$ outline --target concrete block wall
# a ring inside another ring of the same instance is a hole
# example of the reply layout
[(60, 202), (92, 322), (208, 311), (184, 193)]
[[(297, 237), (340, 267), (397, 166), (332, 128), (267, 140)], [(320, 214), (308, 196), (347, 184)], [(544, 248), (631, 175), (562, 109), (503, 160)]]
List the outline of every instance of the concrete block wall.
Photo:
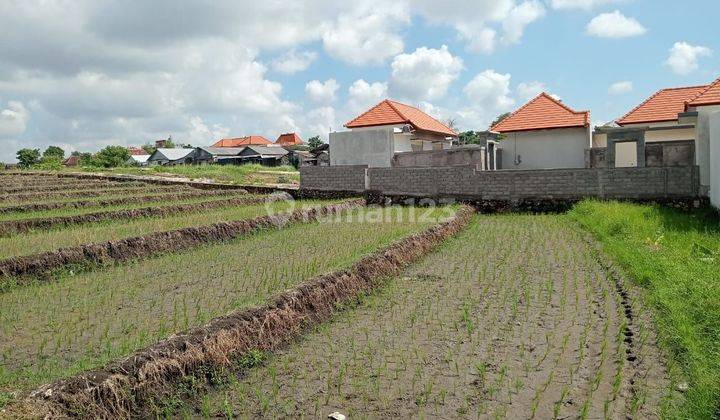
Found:
[(328, 188), (336, 187), (340, 190), (349, 190), (345, 182), (352, 181), (353, 190), (359, 187), (360, 172), (367, 172), (367, 189), (389, 195), (461, 197), (488, 200), (557, 199), (586, 197), (644, 199), (683, 197), (694, 197), (698, 195), (699, 181), (698, 167), (663, 167), (641, 168), (523, 170), (489, 171), (479, 171), (469, 166), (403, 168), (328, 167), (335, 172), (324, 172), (322, 167), (312, 168), (314, 174), (306, 180), (301, 171), (301, 188), (308, 188), (312, 185)]
[(409, 152), (395, 153), (391, 163), (392, 167), (435, 167), (454, 166), (475, 165), (484, 170), (485, 156), (485, 149), (481, 147), (477, 146), (475, 147), (460, 147), (451, 149), (426, 151)]
[(327, 191), (353, 191), (362, 192), (366, 190), (365, 172), (368, 167), (365, 165), (354, 165), (350, 166), (302, 166), (299, 168), (301, 180), (301, 189)]
[(368, 189), (388, 195), (416, 195), (470, 197), (487, 200), (557, 199), (589, 197), (612, 198), (640, 198), (695, 197), (698, 192), (698, 167), (587, 169), (549, 169), (518, 171), (476, 171), (471, 165), (439, 168), (368, 168)]

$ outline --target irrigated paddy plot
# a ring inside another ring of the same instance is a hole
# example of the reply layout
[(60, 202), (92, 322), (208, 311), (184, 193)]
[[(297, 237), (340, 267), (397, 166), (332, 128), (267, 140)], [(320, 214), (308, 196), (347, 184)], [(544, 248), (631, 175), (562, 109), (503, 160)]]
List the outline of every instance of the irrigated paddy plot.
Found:
[[(447, 418), (645, 418), (662, 416), (675, 396), (643, 308), (623, 280), (604, 267), (604, 257), (575, 222), (566, 215), (516, 215), (472, 216), (472, 208), (363, 207), (361, 199), (289, 200), (249, 194), (243, 190), (201, 190), (187, 186), (34, 175), (0, 175), (0, 382), (0, 408), (35, 407), (39, 394), (60, 413), (76, 416), (78, 408), (99, 416), (131, 415), (277, 417), (324, 417), (335, 411), (354, 417)], [(100, 368), (97, 372), (30, 393), (40, 386)], [(124, 387), (117, 407), (106, 405), (117, 384)], [(294, 215), (289, 224), (269, 216), (278, 214)], [(61, 390), (50, 399), (44, 391)]]
[(324, 200), (308, 200), (303, 202), (278, 201), (270, 203), (256, 204), (239, 206), (235, 205), (199, 212), (182, 213), (162, 218), (158, 217), (142, 218), (131, 220), (114, 220), (73, 226), (45, 231), (39, 231), (7, 237), (0, 237), (0, 259), (33, 254), (63, 247), (114, 240), (143, 235), (150, 233), (245, 219), (266, 215), (269, 209), (278, 212), (292, 210), (300, 206), (318, 206), (333, 202)]
[[(0, 353), (3, 359), (3, 368), (0, 372), (0, 390), (23, 389), (100, 365), (109, 360), (155, 342), (171, 334), (203, 323), (213, 317), (262, 302), (267, 298), (312, 276), (344, 267), (369, 252), (435, 223), (438, 217), (447, 215), (446, 209), (434, 211), (429, 217), (417, 222), (408, 217), (409, 209), (392, 209), (393, 217), (378, 217), (387, 213), (383, 210), (359, 209), (348, 214), (339, 223), (319, 222), (293, 225), (225, 243), (172, 254), (120, 266), (73, 275), (68, 274), (50, 283), (17, 287), (0, 294)], [(368, 218), (375, 221), (371, 230), (365, 222)], [(261, 211), (253, 207), (249, 212)]]
[[(67, 202), (71, 205), (61, 207), (56, 209), (26, 211), (26, 208), (21, 211), (0, 211), (0, 222), (29, 219), (50, 218), (54, 217), (78, 215), (103, 211), (107, 211), (155, 206), (208, 202), (216, 200), (225, 200), (239, 196), (249, 197), (245, 193), (225, 194), (209, 194), (192, 192), (184, 194), (175, 192), (171, 196), (167, 194), (152, 195), (148, 201), (142, 200), (135, 201), (131, 199), (117, 197), (121, 203), (116, 204), (108, 202), (106, 198), (101, 201), (95, 200), (81, 201), (82, 205), (74, 206), (75, 202)], [(43, 203), (37, 202), (32, 204), (33, 206)], [(109, 197), (110, 200), (116, 197)], [(124, 197), (128, 197), (126, 192)], [(139, 197), (147, 197), (143, 195)]]
[(196, 407), (186, 409), (186, 414), (250, 417), (324, 417), (336, 411), (355, 417), (395, 418), (433, 417), (510, 418), (608, 418), (657, 416), (661, 397), (667, 393), (661, 366), (636, 336), (637, 343), (630, 346), (622, 307), (612, 280), (608, 278), (579, 232), (568, 226), (562, 216), (479, 216), (472, 226), (399, 277), (391, 280), (382, 292), (369, 297), (359, 307), (320, 327), (303, 341), (269, 357), (264, 366), (257, 367), (214, 394), (203, 397)]

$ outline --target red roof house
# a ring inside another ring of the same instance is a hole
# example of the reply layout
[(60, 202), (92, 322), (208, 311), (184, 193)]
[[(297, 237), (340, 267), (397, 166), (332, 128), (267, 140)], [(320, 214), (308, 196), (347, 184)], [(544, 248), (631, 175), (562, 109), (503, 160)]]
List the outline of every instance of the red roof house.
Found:
[(149, 154), (143, 149), (138, 147), (133, 146), (129, 146), (131, 147), (128, 147), (128, 152), (129, 150), (130, 155), (136, 155), (134, 156), (141, 155), (145, 155)]
[(303, 140), (295, 133), (285, 133), (280, 135), (276, 140), (275, 144), (285, 146), (289, 146), (300, 145), (304, 144)]
[(622, 126), (633, 124), (644, 124), (664, 122), (669, 122), (678, 120), (678, 114), (686, 111), (686, 104), (696, 99), (700, 99), (700, 95), (707, 90), (710, 86), (693, 86), (687, 87), (661, 89), (618, 120), (617, 123)]
[(72, 155), (62, 161), (62, 165), (66, 166), (67, 167), (75, 167), (79, 165), (80, 157), (76, 155)]
[(214, 143), (211, 147), (239, 147), (251, 145), (269, 145), (273, 143), (262, 136), (254, 135), (249, 136), (234, 138), (221, 139)]
[(491, 127), (491, 131), (501, 133), (505, 136), (500, 142), (502, 169), (536, 169), (585, 168), (585, 150), (591, 147), (590, 122), (590, 111), (576, 111), (544, 92), (528, 102), (504, 119)]
[(577, 127), (589, 127), (590, 121), (590, 115), (589, 111), (575, 111), (551, 96), (543, 92), (498, 123), (491, 127), (491, 131), (502, 133)]
[(436, 134), (447, 137), (457, 137), (458, 133), (449, 127), (422, 111), (414, 107), (391, 100), (386, 99), (352, 120), (346, 123), (344, 126), (351, 129), (355, 128), (385, 126), (400, 125), (410, 124), (415, 130)]
[(691, 99), (686, 103), (686, 109), (690, 107), (706, 106), (715, 105), (720, 105), (720, 77), (697, 94)]

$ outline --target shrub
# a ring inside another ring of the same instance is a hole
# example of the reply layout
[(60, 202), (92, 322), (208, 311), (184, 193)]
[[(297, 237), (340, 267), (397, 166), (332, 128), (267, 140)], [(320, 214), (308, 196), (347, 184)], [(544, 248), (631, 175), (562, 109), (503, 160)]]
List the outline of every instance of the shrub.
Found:
[(94, 156), (90, 166), (95, 166), (107, 168), (125, 166), (127, 161), (131, 157), (128, 149), (122, 146), (108, 146), (101, 150)]

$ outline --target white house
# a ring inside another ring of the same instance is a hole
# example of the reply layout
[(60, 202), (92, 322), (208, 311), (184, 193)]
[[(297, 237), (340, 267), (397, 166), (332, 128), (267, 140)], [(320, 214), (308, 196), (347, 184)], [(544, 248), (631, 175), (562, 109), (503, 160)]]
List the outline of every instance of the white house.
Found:
[(389, 167), (394, 154), (400, 152), (449, 149), (458, 135), (454, 130), (417, 108), (398, 102), (386, 99), (344, 125), (349, 131), (330, 133), (329, 142), (331, 165), (367, 165), (373, 167)]
[(502, 164), (501, 169), (536, 169), (585, 168), (585, 150), (591, 147), (590, 116), (589, 111), (575, 111), (546, 93), (542, 93), (492, 127), (491, 131), (500, 133), (505, 137), (500, 142)]
[[(720, 151), (716, 150), (720, 145), (720, 128), (715, 128), (720, 110), (720, 78), (708, 85), (670, 88), (661, 89), (616, 121), (619, 126), (627, 128), (637, 128), (643, 131), (646, 145), (662, 143), (667, 144), (689, 144), (694, 147), (692, 161), (699, 167), (700, 177), (701, 193), (708, 193), (717, 205), (720, 206)], [(616, 166), (635, 166), (637, 161), (635, 149), (632, 143), (615, 144), (615, 154)], [(593, 137), (593, 147), (607, 147), (606, 135), (599, 129)]]

